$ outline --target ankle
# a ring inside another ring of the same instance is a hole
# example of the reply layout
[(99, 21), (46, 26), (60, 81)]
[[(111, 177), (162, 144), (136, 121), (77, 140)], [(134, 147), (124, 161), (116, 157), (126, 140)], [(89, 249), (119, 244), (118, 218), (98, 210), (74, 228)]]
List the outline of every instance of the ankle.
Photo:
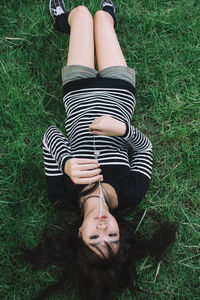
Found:
[(61, 15), (56, 17), (55, 20), (55, 27), (54, 25), (56, 31), (63, 33), (70, 34), (70, 25), (68, 21), (68, 19), (69, 11), (68, 13), (62, 14)]

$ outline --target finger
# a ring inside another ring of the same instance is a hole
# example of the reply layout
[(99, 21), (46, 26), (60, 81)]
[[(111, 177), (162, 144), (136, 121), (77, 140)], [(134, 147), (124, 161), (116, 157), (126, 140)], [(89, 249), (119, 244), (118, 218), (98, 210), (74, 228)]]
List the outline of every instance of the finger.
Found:
[(101, 170), (102, 169), (93, 169), (95, 170), (84, 171), (78, 172), (76, 176), (82, 178), (88, 178), (96, 176), (100, 174)]
[(91, 130), (98, 129), (100, 130), (101, 128), (101, 124), (98, 119), (96, 122), (96, 120), (94, 121), (89, 125), (89, 129)]
[(96, 126), (95, 126), (91, 128), (89, 128), (90, 133), (91, 132), (96, 131), (104, 131)]
[(98, 130), (93, 130), (89, 133), (96, 135), (102, 135), (106, 136), (106, 133), (104, 131)]
[(102, 116), (98, 116), (100, 117), (95, 118), (92, 123), (92, 124), (96, 123), (100, 122), (98, 121), (102, 119)]
[(80, 184), (89, 184), (99, 181), (103, 181), (103, 176), (101, 175), (97, 175), (99, 176), (95, 176), (90, 178), (77, 178), (75, 183)]
[(71, 175), (74, 178), (87, 178), (91, 177), (96, 176), (101, 172), (101, 169), (97, 168), (96, 169), (83, 171), (80, 171), (80, 169), (74, 170), (73, 171)]
[(98, 127), (99, 126), (92, 125), (90, 126), (89, 127), (89, 131), (91, 132), (95, 130), (99, 130)]
[(86, 171), (95, 169), (99, 169), (97, 168), (101, 166), (98, 164), (82, 164), (80, 165), (79, 166), (79, 170), (82, 171)]
[(76, 162), (76, 163), (81, 165), (82, 164), (88, 164), (99, 165), (98, 161), (94, 159), (78, 159), (77, 157)]

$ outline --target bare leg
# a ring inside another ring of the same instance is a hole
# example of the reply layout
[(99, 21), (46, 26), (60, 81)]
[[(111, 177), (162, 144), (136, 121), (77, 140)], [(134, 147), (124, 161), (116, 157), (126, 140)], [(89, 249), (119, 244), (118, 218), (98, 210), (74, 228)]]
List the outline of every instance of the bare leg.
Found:
[(126, 60), (125, 59), (118, 41), (117, 36), (115, 32), (113, 19), (111, 15), (108, 13), (104, 11), (101, 10), (96, 12), (94, 19), (94, 28), (95, 44), (97, 63), (98, 71), (100, 71), (104, 69), (105, 68), (115, 66), (127, 66)]
[(89, 11), (85, 6), (78, 6), (71, 11), (68, 18), (68, 21), (71, 27), (69, 47), (68, 54), (67, 65), (80, 65), (89, 67), (94, 69), (94, 47), (93, 24), (93, 20), (92, 16)]

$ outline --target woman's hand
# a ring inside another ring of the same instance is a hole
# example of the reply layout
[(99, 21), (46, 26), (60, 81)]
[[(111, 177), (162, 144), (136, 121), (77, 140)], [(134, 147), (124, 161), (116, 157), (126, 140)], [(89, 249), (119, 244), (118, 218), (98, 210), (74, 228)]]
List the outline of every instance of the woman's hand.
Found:
[(71, 179), (75, 184), (88, 184), (93, 183), (100, 180), (101, 181), (102, 181), (104, 176), (100, 175), (101, 169), (99, 168), (99, 164), (96, 160), (92, 159), (84, 159), (72, 158), (68, 160), (67, 160), (65, 164), (64, 170), (65, 172)]
[(126, 124), (113, 118), (108, 115), (104, 115), (95, 119), (90, 125), (89, 128), (90, 133), (98, 135), (111, 136), (121, 136), (125, 134), (126, 130)]

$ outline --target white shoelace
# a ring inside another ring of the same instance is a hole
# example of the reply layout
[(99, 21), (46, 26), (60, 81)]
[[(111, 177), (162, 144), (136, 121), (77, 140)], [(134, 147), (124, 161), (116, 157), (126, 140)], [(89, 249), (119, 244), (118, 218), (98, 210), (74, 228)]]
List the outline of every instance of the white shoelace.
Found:
[(51, 9), (53, 10), (55, 15), (57, 16), (65, 13), (64, 12), (64, 11), (61, 6), (57, 6), (59, 7), (56, 7), (56, 9)]

